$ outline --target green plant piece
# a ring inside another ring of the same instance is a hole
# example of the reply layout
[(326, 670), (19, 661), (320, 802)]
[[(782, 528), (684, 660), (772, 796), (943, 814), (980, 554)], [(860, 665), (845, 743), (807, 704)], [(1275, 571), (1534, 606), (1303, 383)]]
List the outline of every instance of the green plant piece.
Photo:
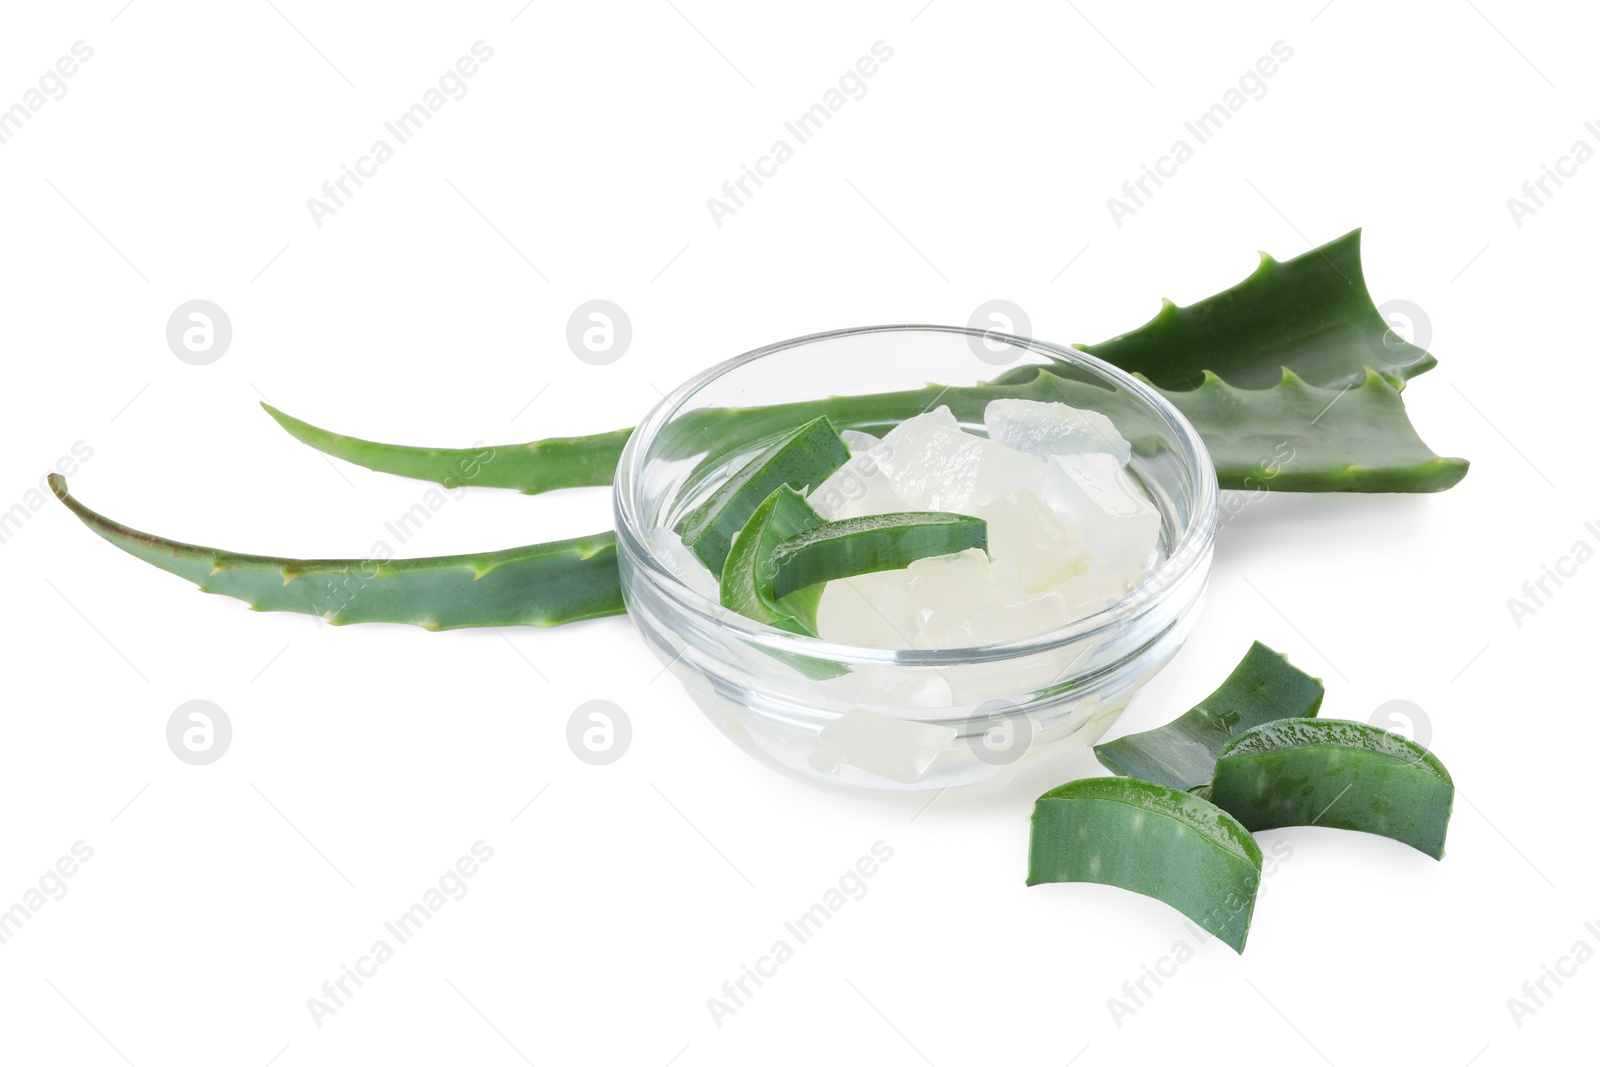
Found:
[(260, 406), (297, 440), (329, 455), (380, 472), (437, 482), (451, 488), (463, 485), (517, 489), (528, 495), (562, 488), (609, 485), (631, 428), (584, 436), (553, 438), (518, 444), (464, 448), (430, 448), (381, 443), (338, 434), (316, 427), (264, 403)]
[[(1229, 289), (1184, 308), (1168, 302), (1150, 323), (1084, 350), (1154, 383), (1192, 422), (1208, 446), (1223, 489), (1313, 492), (1434, 492), (1454, 486), (1469, 469), (1466, 460), (1439, 457), (1422, 442), (1406, 415), (1399, 391), (1406, 380), (1437, 364), (1433, 356), (1395, 336), (1371, 302), (1361, 272), (1359, 229), (1287, 262), (1265, 257), (1251, 277)], [(666, 430), (664, 443), (682, 458), (708, 451), (714, 456), (770, 435), (779, 435), (824, 416), (836, 427), (880, 432), (937, 404), (949, 404), (958, 420), (980, 422), (987, 401), (1003, 397), (1057, 401), (1104, 412), (1116, 422), (1121, 395), (1072, 378), (1070, 368), (1051, 364), (1016, 367), (989, 383), (850, 397), (835, 397), (755, 408), (709, 408), (688, 413)], [(494, 447), (514, 461), (494, 474), (530, 492), (567, 485), (608, 483), (627, 430), (588, 437)], [(408, 449), (329, 434), (275, 413), (304, 442), (379, 470), (443, 480), (470, 450)], [(539, 476), (545, 445), (552, 472)], [(425, 458), (429, 474), (413, 474)]]
[(1311, 386), (1286, 368), (1275, 386), (1265, 389), (1240, 389), (1209, 373), (1200, 388), (1184, 392), (1161, 391), (1201, 432), (1223, 488), (1299, 492), (1438, 492), (1456, 485), (1468, 473), (1468, 460), (1437, 456), (1419, 437), (1406, 416), (1400, 393), (1387, 378), (1368, 368), (1361, 383), (1336, 389)]
[[(789, 431), (748, 462), (714, 490), (709, 497), (681, 520), (676, 529), (685, 543), (714, 574), (721, 574), (732, 540), (764, 500), (782, 485), (803, 490), (818, 484), (849, 460), (848, 448), (826, 418), (816, 417)], [(759, 439), (759, 434), (749, 434), (743, 441)]]
[(834, 521), (807, 529), (780, 544), (771, 558), (775, 568), (773, 591), (778, 598), (833, 580), (870, 572), (904, 568), (919, 559), (961, 552), (972, 548), (987, 549), (987, 523), (982, 519), (945, 512), (907, 512), (865, 516)]
[(547, 626), (625, 612), (617, 569), (615, 535), (610, 532), (486, 553), (385, 561), (356, 559), (302, 560), (242, 554), (182, 543), (134, 530), (92, 511), (70, 495), (64, 478), (51, 474), (49, 483), (59, 499), (97, 534), (128, 553), (196, 584), (204, 591), (234, 597), (261, 611), (289, 611), (319, 616), (334, 624), (374, 621), (408, 623), (435, 630), (461, 627), (523, 625)]
[(1325, 694), (1322, 682), (1290, 665), (1286, 657), (1255, 641), (1237, 666), (1212, 694), (1173, 721), (1153, 730), (1128, 735), (1094, 747), (1098, 760), (1113, 772), (1183, 790), (1192, 790), (1211, 781), (1220, 750), (1235, 737), (1263, 723), (1294, 717), (1315, 717)]
[(1454, 796), (1453, 782), (1441, 762), (1426, 749), (1401, 736), (1363, 723), (1338, 720), (1290, 719), (1264, 724), (1233, 739), (1219, 754), (1212, 787), (1212, 800), (1252, 831), (1288, 826), (1319, 825), (1376, 834), (1398, 840), (1434, 858), (1441, 859)]
[(779, 545), (791, 538), (824, 522), (799, 493), (785, 484), (772, 492), (758, 508), (734, 539), (720, 580), (720, 598), (722, 605), (749, 618), (791, 632), (815, 635), (815, 614), (821, 591), (820, 586), (799, 590), (780, 603), (772, 587), (776, 572), (773, 557)]
[(1128, 778), (1096, 778), (1068, 782), (1037, 799), (1032, 818), (1028, 886), (1053, 882), (1090, 882), (1114, 886), (1164, 901), (1240, 953), (1248, 935), (1264, 857), (1249, 832), (1225, 811), (1199, 797), (1161, 785)]
[(1171, 391), (1201, 387), (1207, 371), (1240, 388), (1267, 388), (1276, 384), (1284, 367), (1315, 386), (1335, 389), (1362, 383), (1370, 366), (1399, 384), (1437, 365), (1432, 354), (1397, 337), (1373, 304), (1364, 282), (1358, 229), (1292, 259), (1281, 262), (1261, 252), (1258, 268), (1242, 283), (1183, 308), (1167, 300), (1154, 318), (1139, 328), (1097, 344), (1079, 348)]

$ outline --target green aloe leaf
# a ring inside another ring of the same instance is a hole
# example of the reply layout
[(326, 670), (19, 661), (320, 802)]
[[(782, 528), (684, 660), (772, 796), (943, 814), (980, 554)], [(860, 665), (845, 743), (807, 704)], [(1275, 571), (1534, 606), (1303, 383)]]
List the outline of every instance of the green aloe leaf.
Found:
[(1430, 353), (1395, 336), (1371, 300), (1364, 282), (1358, 229), (1293, 259), (1281, 262), (1261, 252), (1258, 268), (1240, 284), (1185, 307), (1166, 301), (1154, 318), (1139, 328), (1097, 344), (1078, 347), (1171, 391), (1201, 387), (1207, 371), (1238, 387), (1259, 389), (1275, 386), (1284, 367), (1311, 384), (1331, 389), (1362, 383), (1368, 366), (1399, 382), (1432, 368), (1437, 362)]
[(289, 611), (319, 616), (334, 624), (373, 621), (407, 623), (434, 630), (464, 627), (515, 625), (547, 626), (625, 612), (617, 569), (615, 534), (610, 532), (486, 553), (399, 560), (303, 560), (242, 554), (183, 543), (134, 530), (92, 511), (69, 494), (64, 478), (51, 474), (50, 483), (58, 498), (97, 534), (128, 553), (196, 584), (204, 591), (235, 597), (262, 611)]
[(1325, 692), (1320, 680), (1293, 667), (1284, 656), (1255, 641), (1242, 660), (1212, 694), (1170, 723), (1149, 731), (1126, 735), (1095, 747), (1094, 752), (1101, 763), (1113, 772), (1183, 790), (1191, 790), (1211, 781), (1219, 752), (1235, 737), (1259, 725), (1276, 720), (1316, 716)]
[(1320, 825), (1388, 836), (1437, 859), (1442, 858), (1454, 794), (1453, 781), (1441, 762), (1425, 748), (1401, 736), (1363, 723), (1337, 720), (1290, 719), (1264, 724), (1233, 739), (1219, 754), (1210, 799), (1253, 831), (1286, 826)]
[(1438, 492), (1456, 485), (1468, 472), (1468, 460), (1438, 456), (1421, 440), (1406, 415), (1400, 393), (1387, 378), (1368, 368), (1361, 383), (1335, 389), (1312, 386), (1286, 368), (1273, 388), (1240, 389), (1209, 373), (1199, 389), (1179, 392), (1160, 390), (1201, 432), (1224, 489), (1320, 492)]
[(1055, 882), (1091, 882), (1114, 886), (1166, 902), (1239, 952), (1247, 939), (1262, 868), (1262, 852), (1245, 827), (1222, 809), (1197, 796), (1157, 784), (1129, 778), (1094, 778), (1070, 782), (1044, 794), (1036, 803), (1032, 820), (1028, 885)]
[[(1223, 489), (1308, 492), (1434, 492), (1456, 485), (1469, 469), (1466, 460), (1438, 456), (1417, 436), (1398, 393), (1405, 381), (1435, 365), (1434, 356), (1397, 338), (1372, 304), (1362, 276), (1358, 230), (1286, 262), (1266, 257), (1247, 280), (1185, 308), (1169, 303), (1146, 325), (1101, 343), (1081, 348), (1152, 382), (1190, 419), (1208, 446)], [(1055, 400), (1116, 415), (1117, 395), (1037, 366), (1024, 366), (985, 384), (811, 400), (765, 407), (700, 409), (667, 428), (668, 445), (684, 457), (730, 449), (754, 439), (782, 434), (824, 416), (837, 427), (882, 431), (937, 404), (948, 404), (962, 421), (980, 421), (988, 400), (1004, 397)], [(585, 438), (562, 438), (489, 448), (496, 458), (472, 484), (516, 486), (526, 492), (610, 481), (627, 429)], [(323, 431), (269, 408), (280, 423), (304, 443), (373, 469), (439, 481), (459, 476), (459, 466), (479, 450), (414, 448), (371, 442)]]
[(463, 485), (517, 489), (529, 495), (557, 489), (610, 484), (618, 458), (632, 430), (628, 428), (592, 435), (547, 439), (517, 444), (463, 448), (428, 448), (376, 442), (329, 432), (263, 403), (262, 408), (297, 440), (329, 455), (380, 472), (437, 482), (451, 488)]

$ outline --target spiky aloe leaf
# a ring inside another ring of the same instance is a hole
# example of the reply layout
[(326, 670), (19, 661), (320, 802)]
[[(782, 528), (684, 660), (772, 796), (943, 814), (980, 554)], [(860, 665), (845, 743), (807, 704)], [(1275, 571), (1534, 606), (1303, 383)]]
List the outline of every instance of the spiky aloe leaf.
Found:
[[(1292, 491), (1424, 492), (1446, 489), (1465, 476), (1467, 461), (1437, 456), (1416, 435), (1397, 393), (1407, 379), (1436, 365), (1435, 357), (1392, 334), (1365, 289), (1358, 230), (1282, 263), (1263, 254), (1259, 267), (1240, 284), (1184, 308), (1168, 302), (1150, 322), (1117, 338), (1080, 348), (1153, 382), (1192, 421), (1209, 448), (1223, 488)], [(822, 399), (767, 407), (702, 409), (674, 425), (682, 456), (733, 449), (742, 441), (785, 432), (822, 415), (841, 428), (884, 429), (937, 403), (949, 404), (959, 419), (978, 421), (988, 400), (1003, 397), (1055, 400), (1105, 410), (1110, 393), (1030, 365), (975, 387), (936, 386), (896, 393)], [(629, 431), (494, 447), (496, 470), (473, 484), (514, 486), (528, 493), (572, 485), (607, 483)], [(308, 445), (377, 470), (443, 481), (455, 475), (474, 450), (411, 448), (370, 442), (318, 430), (268, 407), (278, 421)], [(1262, 477), (1274, 463), (1282, 464), (1277, 476)]]
[(620, 452), (633, 431), (629, 428), (585, 436), (546, 439), (518, 444), (464, 448), (430, 448), (381, 443), (329, 432), (263, 403), (262, 407), (293, 437), (324, 453), (377, 471), (436, 482), (452, 488), (463, 485), (517, 489), (529, 495), (562, 488), (610, 484)]
[(1464, 477), (1470, 464), (1464, 459), (1439, 457), (1421, 440), (1407, 418), (1399, 391), (1389, 380), (1368, 367), (1363, 382), (1340, 389), (1314, 387), (1285, 368), (1273, 388), (1240, 389), (1209, 373), (1198, 390), (1160, 391), (1201, 431), (1224, 489), (1320, 492), (1435, 492), (1450, 488)]
[(48, 480), (57, 497), (97, 534), (128, 553), (196, 584), (204, 591), (235, 597), (262, 611), (289, 611), (319, 616), (334, 624), (373, 621), (407, 623), (434, 630), (480, 626), (523, 625), (547, 626), (625, 612), (617, 569), (615, 535), (610, 532), (486, 553), (399, 560), (301, 560), (241, 554), (178, 542), (134, 530), (92, 511), (69, 494), (65, 479), (53, 473)]
[(1138, 373), (1167, 390), (1188, 390), (1202, 386), (1207, 371), (1240, 388), (1267, 388), (1276, 384), (1284, 367), (1314, 386), (1335, 388), (1362, 383), (1370, 366), (1398, 384), (1437, 365), (1433, 355), (1395, 336), (1371, 300), (1363, 278), (1359, 229), (1292, 259), (1279, 262), (1263, 252), (1257, 269), (1240, 284), (1185, 307), (1166, 301), (1154, 318), (1139, 328), (1097, 344), (1077, 347), (1132, 373)]

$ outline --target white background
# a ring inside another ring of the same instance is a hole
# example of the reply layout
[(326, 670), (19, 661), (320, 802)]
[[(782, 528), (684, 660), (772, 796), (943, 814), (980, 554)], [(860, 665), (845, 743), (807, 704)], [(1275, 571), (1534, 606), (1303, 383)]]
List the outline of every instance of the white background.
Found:
[[(360, 556), (428, 487), (327, 460), (288, 439), (255, 405), (264, 397), (311, 422), (381, 440), (460, 446), (628, 426), (688, 374), (763, 343), (818, 330), (881, 322), (963, 322), (985, 299), (1015, 300), (1044, 340), (1096, 341), (1241, 279), (1262, 248), (1284, 259), (1360, 225), (1372, 295), (1423, 307), (1440, 364), (1404, 394), (1425, 440), (1474, 464), (1460, 487), (1431, 497), (1281, 497), (1252, 505), (1220, 534), (1210, 597), (1195, 636), (1114, 730), (1159, 725), (1207, 693), (1257, 637), (1328, 682), (1325, 716), (1364, 719), (1391, 698), (1419, 704), (1461, 791), (1442, 864), (1385, 840), (1310, 828), (1261, 835), (1290, 856), (1266, 882), (1245, 955), (1207, 943), (1134, 1012), (1114, 1019), (1107, 1001), (1192, 934), (1160, 903), (1098, 886), (1023, 887), (1030, 795), (987, 801), (844, 798), (777, 777), (723, 742), (620, 617), (551, 631), (431, 633), (252, 613), (119, 555), (48, 501), (0, 546), (8, 610), (0, 908), (18, 901), (79, 840), (94, 854), (0, 951), (1, 1059), (66, 1064), (613, 1063), (1110, 1063), (1165, 1056), (1195, 1062), (1498, 1064), (1591, 1058), (1600, 963), (1585, 964), (1518, 1026), (1506, 1002), (1600, 922), (1591, 818), (1597, 729), (1590, 676), (1600, 563), (1589, 563), (1518, 627), (1506, 601), (1580, 539), (1600, 547), (1592, 439), (1594, 234), (1600, 164), (1584, 166), (1518, 227), (1505, 200), (1592, 132), (1594, 18), (1574, 5), (1340, 0), (1216, 5), (814, 3), (784, 11), (708, 0), (356, 5), (98, 0), (95, 4), (7, 6), (0, 31), (0, 107), (15, 103), (79, 39), (94, 55), (0, 150), (5, 386), (0, 507), (37, 505), (36, 481), (80, 440), (93, 454), (70, 479), (85, 502), (137, 527), (250, 552)], [(607, 490), (532, 498), (484, 489), (450, 501), (402, 551), (422, 555), (556, 539), (609, 525)], [(468, 888), (319, 1028), (306, 1003), (480, 839), (494, 850)], [(705, 1005), (879, 840), (894, 850), (867, 888), (720, 1028)], [(494, 58), (320, 229), (305, 204), (480, 39)], [(881, 39), (894, 56), (747, 204), (716, 227), (705, 203)], [(1105, 205), (1281, 39), (1294, 54), (1220, 133), (1119, 228)], [(232, 347), (209, 367), (180, 363), (164, 342), (168, 314), (195, 297), (221, 304), (233, 323)], [(625, 707), (635, 739), (618, 763), (591, 768), (566, 748), (566, 718), (590, 698)], [(566, 318), (592, 297), (625, 307), (635, 334), (622, 360), (597, 368), (567, 351)], [(168, 715), (196, 697), (225, 708), (235, 736), (220, 762), (193, 768), (166, 748)]]

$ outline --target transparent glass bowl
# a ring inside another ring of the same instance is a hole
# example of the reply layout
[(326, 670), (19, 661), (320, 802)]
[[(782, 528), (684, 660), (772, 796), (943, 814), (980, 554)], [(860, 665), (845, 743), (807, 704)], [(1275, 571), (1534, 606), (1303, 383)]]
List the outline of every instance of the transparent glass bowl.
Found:
[[(1217, 479), (1204, 445), (1186, 419), (1153, 388), (1085, 353), (1032, 340), (953, 327), (887, 326), (819, 334), (773, 344), (730, 360), (688, 381), (663, 400), (631, 436), (618, 467), (614, 492), (622, 589), (630, 615), (653, 650), (723, 734), (757, 759), (805, 778), (849, 786), (896, 790), (1044, 783), (1101, 737), (1142, 684), (1174, 656), (1194, 622), (1209, 574), (1217, 509)], [(730, 612), (677, 577), (671, 559), (652, 548), (651, 531), (672, 526), (706, 494), (779, 433), (822, 413), (838, 428), (878, 433), (926, 408), (948, 403), (966, 430), (983, 433), (981, 402), (961, 389), (1000, 378), (1030, 377), (1039, 365), (1054, 365), (1063, 376), (1038, 379), (1046, 393), (1026, 393), (1104, 412), (1135, 448), (1129, 468), (1161, 513), (1164, 559), (1131, 594), (1097, 614), (1031, 638), (969, 648), (932, 650), (865, 648), (784, 632)], [(893, 404), (850, 399), (892, 392), (905, 394)]]

